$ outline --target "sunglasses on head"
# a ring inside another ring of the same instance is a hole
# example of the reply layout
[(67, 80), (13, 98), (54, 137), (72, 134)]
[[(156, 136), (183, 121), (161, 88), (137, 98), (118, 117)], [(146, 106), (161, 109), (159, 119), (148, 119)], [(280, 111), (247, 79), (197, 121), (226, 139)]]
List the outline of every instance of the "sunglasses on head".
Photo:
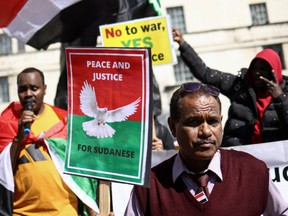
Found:
[(206, 91), (211, 95), (217, 97), (219, 96), (220, 90), (217, 88), (213, 86), (206, 84), (199, 83), (195, 82), (189, 82), (181, 85), (180, 89), (180, 93), (185, 92), (197, 92), (201, 87), (205, 88)]

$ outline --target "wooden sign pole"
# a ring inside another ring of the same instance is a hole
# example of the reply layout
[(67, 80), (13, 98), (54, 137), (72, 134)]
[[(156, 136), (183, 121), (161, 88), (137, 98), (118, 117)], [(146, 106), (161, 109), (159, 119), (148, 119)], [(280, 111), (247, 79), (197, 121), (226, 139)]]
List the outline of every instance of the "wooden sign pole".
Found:
[(99, 208), (101, 215), (106, 216), (108, 216), (111, 210), (110, 209), (110, 190), (110, 181), (104, 180), (100, 180), (99, 183)]
[[(101, 215), (109, 215), (110, 211), (111, 213), (110, 204), (111, 200), (110, 189), (111, 182), (106, 180), (99, 180), (99, 208)], [(156, 132), (154, 118), (152, 118), (152, 138), (156, 138)]]

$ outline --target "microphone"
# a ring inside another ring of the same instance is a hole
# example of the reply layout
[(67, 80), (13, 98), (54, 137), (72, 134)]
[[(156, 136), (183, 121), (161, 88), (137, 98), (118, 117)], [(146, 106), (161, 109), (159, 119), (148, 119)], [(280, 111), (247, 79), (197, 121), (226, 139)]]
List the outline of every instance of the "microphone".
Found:
[[(30, 128), (31, 124), (30, 122), (26, 122), (25, 124), (24, 122), (24, 134), (27, 135), (30, 133)], [(32, 111), (33, 110), (33, 106), (31, 101), (30, 103), (29, 100), (25, 105), (25, 106), (24, 110), (28, 110)]]

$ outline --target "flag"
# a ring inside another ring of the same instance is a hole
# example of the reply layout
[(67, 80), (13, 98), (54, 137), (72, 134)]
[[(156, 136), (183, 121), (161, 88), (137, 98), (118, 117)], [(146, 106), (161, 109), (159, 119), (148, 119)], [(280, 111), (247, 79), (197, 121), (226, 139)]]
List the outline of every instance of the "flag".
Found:
[(12, 168), (10, 154), (10, 149), (11, 145), (10, 144), (0, 155), (0, 215), (9, 216), (7, 215), (12, 215), (13, 209), (13, 201), (14, 195), (13, 197), (14, 189), (14, 181)]
[(201, 191), (201, 192), (195, 195), (194, 198), (199, 202), (202, 204), (206, 203), (207, 201), (208, 203), (208, 198), (207, 197), (203, 191)]
[[(83, 177), (72, 176), (63, 174), (65, 149), (67, 142), (67, 124), (66, 111), (53, 107), (52, 107), (58, 115), (63, 116), (63, 120), (47, 131), (44, 137), (44, 141), (55, 166), (59, 174), (68, 186), (82, 202), (94, 210), (100, 212), (96, 203), (96, 192), (97, 182), (96, 180)], [(11, 142), (16, 135), (17, 135), (18, 127), (19, 110), (21, 110), (21, 106), (19, 102), (13, 102), (2, 112), (0, 122), (0, 215), (12, 215), (13, 207), (14, 179), (10, 155)], [(27, 143), (32, 143), (38, 140), (33, 134), (28, 134)]]
[(60, 130), (51, 137), (46, 139), (45, 142), (48, 148), (51, 157), (57, 169), (63, 180), (82, 202), (94, 210), (94, 211), (99, 212), (99, 209), (96, 203), (96, 194), (98, 182), (96, 179), (88, 178), (77, 176), (73, 176), (64, 174), (64, 168), (65, 152), (67, 145), (67, 124), (66, 118), (62, 125), (57, 125), (53, 128), (56, 132), (58, 126)]
[(7, 35), (14, 37), (27, 44), (37, 49), (45, 49), (51, 44), (58, 42), (72, 42), (81, 35), (86, 35), (91, 38), (96, 38), (99, 34), (99, 25), (135, 19), (145, 17), (159, 15), (161, 11), (159, 0), (107, 0), (103, 1), (95, 0), (31, 0), (12, 0), (6, 1), (2, 0), (0, 3), (1, 12), (0, 13), (0, 26)]
[[(97, 181), (92, 179), (82, 177), (74, 176), (63, 174), (63, 169), (64, 165), (62, 157), (64, 154), (63, 149), (64, 143), (68, 142), (65, 140), (57, 139), (53, 139), (55, 138), (46, 140), (46, 144), (49, 150), (49, 153), (57, 169), (63, 180), (82, 202), (97, 212), (99, 212), (99, 209), (95, 201), (96, 199), (96, 193)], [(11, 144), (9, 144), (0, 155), (0, 215), (12, 215), (13, 204), (14, 182), (13, 174), (10, 156), (10, 152)]]

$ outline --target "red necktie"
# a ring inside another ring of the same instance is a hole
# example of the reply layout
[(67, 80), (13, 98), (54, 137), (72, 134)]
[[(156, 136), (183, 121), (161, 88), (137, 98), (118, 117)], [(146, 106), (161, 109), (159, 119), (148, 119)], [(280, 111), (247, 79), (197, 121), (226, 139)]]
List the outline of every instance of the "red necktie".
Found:
[(196, 194), (200, 193), (200, 192), (204, 191), (207, 197), (209, 197), (210, 194), (208, 189), (207, 186), (209, 179), (209, 172), (206, 172), (206, 173), (194, 175), (190, 175), (195, 182), (196, 182), (199, 187), (197, 191), (196, 190)]

